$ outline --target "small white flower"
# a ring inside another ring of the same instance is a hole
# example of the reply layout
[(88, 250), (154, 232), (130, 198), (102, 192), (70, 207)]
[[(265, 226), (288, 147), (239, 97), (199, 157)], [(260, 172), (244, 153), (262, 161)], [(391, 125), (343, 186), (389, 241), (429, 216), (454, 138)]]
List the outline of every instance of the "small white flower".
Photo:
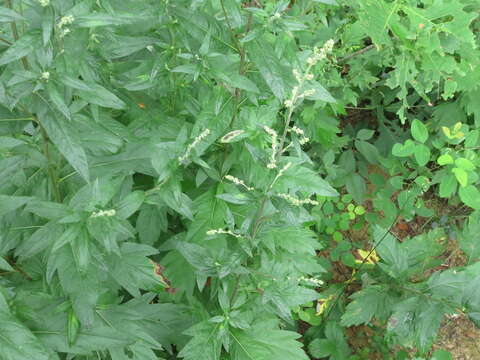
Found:
[(178, 157), (179, 162), (183, 163), (190, 155), (193, 149), (205, 138), (210, 134), (210, 129), (206, 129), (196, 137), (192, 143), (188, 145), (184, 155)]
[(277, 196), (281, 198), (282, 198), (290, 203), (295, 206), (301, 206), (305, 204), (316, 205), (320, 204), (317, 201), (313, 200), (306, 198), (308, 199), (301, 200), (289, 194), (281, 193), (277, 194)]
[(68, 28), (66, 28), (62, 30), (60, 34), (61, 39), (62, 38), (64, 37), (72, 31)]
[(61, 28), (65, 25), (67, 25), (72, 24), (75, 20), (75, 18), (71, 15), (67, 15), (62, 17), (57, 25), (60, 29)]
[(276, 131), (267, 126), (263, 126), (264, 130), (270, 135), (272, 144), (271, 146), (272, 150), (271, 158), (270, 159), (270, 163), (266, 165), (268, 169), (273, 169), (277, 167), (276, 162), (276, 156), (278, 144), (278, 135)]
[(152, 45), (148, 45), (147, 47), (146, 45), (146, 49), (150, 52), (153, 52), (154, 48)]
[(42, 72), (41, 77), (41, 79), (46, 81), (47, 82), (48, 82), (50, 75), (50, 74), (47, 70), (46, 72)]
[(313, 278), (307, 278), (303, 276), (298, 279), (299, 281), (303, 281), (311, 284), (317, 286), (323, 285), (324, 283), (325, 282), (319, 279)]
[(285, 107), (289, 108), (293, 107), (293, 101), (290, 99), (288, 99), (284, 101), (284, 103)]
[(308, 97), (313, 95), (317, 92), (316, 91), (315, 89), (309, 89), (305, 91), (304, 92), (302, 95), (302, 97)]
[(303, 145), (309, 142), (310, 140), (308, 137), (304, 137), (299, 140), (300, 145)]
[(49, 5), (50, 4), (50, 0), (39, 0), (39, 4), (43, 7), (45, 7)]
[(314, 76), (313, 74), (309, 73), (310, 74), (306, 74), (305, 77), (306, 80), (313, 80)]
[(292, 128), (287, 131), (291, 132), (295, 132), (298, 135), (304, 135), (304, 131), (296, 126), (293, 126)]
[(239, 179), (235, 177), (230, 175), (226, 175), (225, 178), (226, 179), (232, 182), (236, 185), (238, 185), (242, 186), (248, 190), (249, 191), (251, 191), (256, 190), (252, 187), (250, 187), (246, 185), (244, 181)]
[(116, 211), (115, 209), (111, 209), (109, 210), (101, 210), (97, 212), (93, 212), (90, 217), (90, 218), (103, 217), (111, 217), (116, 215)]
[(300, 83), (302, 79), (301, 76), (301, 75), (298, 69), (293, 69), (293, 74), (297, 81), (298, 82)]

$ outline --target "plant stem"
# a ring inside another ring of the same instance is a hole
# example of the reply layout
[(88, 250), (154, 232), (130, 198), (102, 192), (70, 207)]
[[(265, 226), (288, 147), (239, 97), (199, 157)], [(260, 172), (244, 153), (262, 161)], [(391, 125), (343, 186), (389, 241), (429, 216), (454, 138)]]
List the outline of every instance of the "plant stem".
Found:
[(354, 52), (339, 59), (338, 60), (339, 63), (342, 63), (358, 55), (360, 55), (375, 48), (375, 45), (371, 44), (372, 45), (369, 45), (364, 48)]
[[(48, 142), (48, 135), (38, 118), (31, 114), (32, 120), (38, 124), (43, 141), (44, 155), (47, 159), (48, 165), (47, 170), (50, 180), (53, 191), (55, 201), (61, 202), (61, 196), (60, 191), (58, 185), (57, 177), (53, 167), (49, 151)], [(19, 37), (17, 26), (15, 21), (11, 21), (11, 27), (12, 33), (15, 41), (18, 41)], [(27, 57), (22, 57), (21, 61), (22, 61), (23, 66), (26, 71), (30, 69)], [(12, 4), (11, 0), (5, 0), (5, 4), (9, 9), (13, 10)]]

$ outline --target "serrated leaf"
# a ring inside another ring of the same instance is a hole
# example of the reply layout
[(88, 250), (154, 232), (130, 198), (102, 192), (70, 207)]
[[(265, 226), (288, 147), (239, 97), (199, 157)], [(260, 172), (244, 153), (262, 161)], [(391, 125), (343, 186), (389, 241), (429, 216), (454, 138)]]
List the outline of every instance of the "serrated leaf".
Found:
[(350, 326), (364, 324), (368, 323), (374, 316), (378, 312), (382, 310), (378, 307), (384, 306), (383, 303), (385, 299), (385, 287), (376, 285), (366, 287), (366, 288), (356, 292), (351, 296), (352, 302), (348, 304), (346, 310), (341, 319), (341, 324), (348, 327)]
[(232, 344), (232, 360), (250, 360), (254, 359), (271, 360), (285, 359), (294, 360), (309, 360), (302, 348), (302, 344), (296, 340), (301, 336), (295, 332), (273, 329), (265, 329), (262, 327), (257, 328), (255, 327), (251, 329), (243, 331), (237, 330), (232, 330), (233, 341)]
[(263, 78), (273, 93), (279, 100), (283, 100), (286, 96), (287, 92), (287, 88), (290, 81), (289, 77), (291, 77), (290, 72), (287, 71), (276, 56), (274, 51), (267, 41), (262, 41), (260, 44), (260, 39), (248, 42), (246, 45), (248, 51), (254, 63), (258, 68)]
[(287, 193), (290, 191), (303, 191), (309, 194), (317, 193), (317, 195), (333, 197), (338, 195), (338, 193), (331, 185), (312, 170), (308, 168), (298, 165), (292, 166), (278, 179), (273, 188), (280, 193)]

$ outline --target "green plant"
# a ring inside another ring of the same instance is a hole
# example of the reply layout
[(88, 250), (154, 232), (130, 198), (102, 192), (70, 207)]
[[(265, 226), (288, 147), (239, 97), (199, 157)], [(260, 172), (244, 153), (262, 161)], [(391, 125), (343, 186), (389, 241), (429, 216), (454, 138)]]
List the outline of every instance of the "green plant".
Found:
[[(145, 0), (5, 0), (0, 8), (0, 281), (0, 359), (232, 359), (237, 360), (306, 359), (310, 356), (353, 360), (377, 350), (352, 348), (345, 327), (375, 322), (375, 328), (387, 330), (374, 338), (384, 356), (397, 345), (415, 348), (419, 356), (427, 356), (443, 317), (459, 312), (478, 322), (477, 286), (479, 253), (474, 239), (478, 226), (478, 180), (478, 57), (479, 4), (474, 0), (331, 1)], [(446, 270), (439, 267), (450, 242), (441, 226), (399, 241), (390, 234), (399, 216), (408, 221), (443, 216), (429, 205), (431, 199), (444, 198), (449, 207), (468, 211), (459, 215), (467, 222), (447, 224), (451, 229), (462, 226), (457, 248), (469, 261)], [(298, 319), (309, 325), (302, 331)], [(433, 359), (447, 356), (437, 351)], [(364, 234), (352, 240), (354, 232)]]

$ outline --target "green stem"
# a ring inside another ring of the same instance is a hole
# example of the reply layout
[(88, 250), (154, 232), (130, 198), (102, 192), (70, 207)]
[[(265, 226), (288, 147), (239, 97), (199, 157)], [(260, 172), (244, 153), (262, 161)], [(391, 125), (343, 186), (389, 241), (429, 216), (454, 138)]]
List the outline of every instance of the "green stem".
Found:
[[(48, 175), (50, 179), (51, 185), (53, 190), (54, 198), (57, 202), (61, 202), (61, 196), (58, 184), (58, 179), (55, 171), (52, 165), (51, 157), (49, 152), (48, 139), (48, 135), (46, 131), (39, 120), (32, 114), (31, 119), (38, 124), (42, 137), (43, 141), (43, 145), (44, 155), (47, 159), (48, 164), (47, 169)], [(11, 28), (14, 40), (18, 42), (19, 36), (17, 27), (15, 21), (11, 21)], [(29, 70), (30, 66), (26, 57), (22, 57), (21, 61), (25, 70)], [(13, 8), (11, 0), (5, 0), (5, 4), (9, 9), (13, 10)]]

